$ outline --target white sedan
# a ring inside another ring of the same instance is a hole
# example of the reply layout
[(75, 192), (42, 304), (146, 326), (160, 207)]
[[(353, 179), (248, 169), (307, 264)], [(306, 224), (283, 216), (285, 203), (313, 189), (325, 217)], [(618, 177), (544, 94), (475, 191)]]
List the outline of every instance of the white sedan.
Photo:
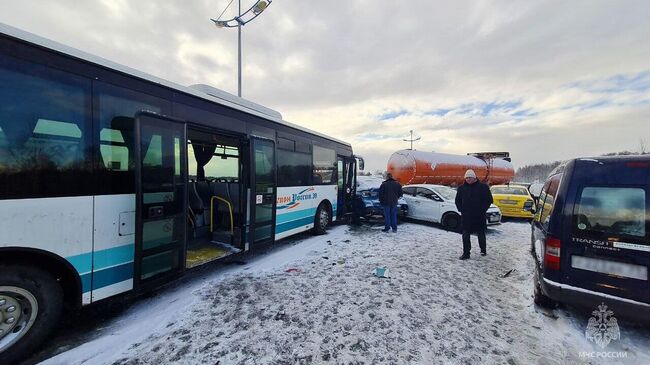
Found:
[[(446, 186), (429, 184), (418, 184), (416, 185), (407, 185), (403, 187), (404, 197), (409, 207), (409, 218), (437, 223), (450, 230), (460, 230), (461, 222), (461, 216), (455, 205), (456, 190)], [(492, 225), (501, 223), (501, 211), (496, 205), (492, 204), (486, 213), (486, 224)]]

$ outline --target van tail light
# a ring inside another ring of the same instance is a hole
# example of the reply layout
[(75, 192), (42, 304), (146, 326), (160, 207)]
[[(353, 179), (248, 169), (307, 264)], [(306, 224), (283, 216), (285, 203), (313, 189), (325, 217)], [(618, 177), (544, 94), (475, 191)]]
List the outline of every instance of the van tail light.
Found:
[(560, 239), (550, 236), (546, 238), (545, 247), (544, 263), (544, 267), (553, 270), (560, 270), (560, 263), (561, 243)]
[(627, 162), (625, 165), (626, 167), (631, 168), (650, 168), (650, 162), (638, 162), (635, 161), (631, 162)]

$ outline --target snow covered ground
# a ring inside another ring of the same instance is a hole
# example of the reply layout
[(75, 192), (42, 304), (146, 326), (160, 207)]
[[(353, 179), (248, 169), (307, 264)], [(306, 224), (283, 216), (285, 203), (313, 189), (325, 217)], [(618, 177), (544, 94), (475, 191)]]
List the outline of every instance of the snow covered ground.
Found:
[[(462, 246), (460, 235), (430, 226), (410, 223), (401, 225), (397, 234), (380, 232), (381, 227), (335, 227), (325, 236), (303, 238), (282, 244), (267, 255), (256, 256), (245, 265), (219, 269), (209, 275), (165, 291), (153, 298), (141, 300), (98, 332), (96, 338), (47, 360), (42, 364), (216, 364), (405, 363), (512, 364), (615, 363), (650, 364), (650, 329), (637, 328), (619, 320), (621, 339), (610, 344), (605, 351), (626, 353), (627, 359), (583, 358), (581, 352), (604, 351), (585, 339), (584, 331), (590, 314), (573, 308), (543, 311), (532, 304), (532, 264), (530, 254), (530, 226), (522, 222), (507, 222), (488, 231), (488, 257), (479, 256), (475, 236), (472, 259), (458, 261)], [(379, 265), (390, 268), (390, 278), (376, 278), (372, 273)]]

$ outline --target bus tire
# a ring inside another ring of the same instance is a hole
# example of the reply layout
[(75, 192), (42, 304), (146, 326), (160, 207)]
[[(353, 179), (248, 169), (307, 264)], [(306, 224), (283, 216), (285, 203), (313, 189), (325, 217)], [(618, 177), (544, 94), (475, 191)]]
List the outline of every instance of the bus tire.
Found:
[(321, 203), (318, 208), (316, 212), (314, 223), (314, 228), (313, 230), (315, 234), (320, 235), (325, 234), (328, 226), (331, 219), (330, 211), (325, 203)]
[(0, 280), (0, 327), (3, 331), (0, 335), (0, 364), (9, 364), (14, 363), (30, 355), (47, 338), (58, 322), (63, 308), (63, 290), (52, 275), (38, 268), (25, 266), (0, 265), (0, 270), (3, 274)]
[(455, 232), (460, 230), (461, 221), (461, 217), (458, 214), (454, 213), (449, 213), (444, 215), (441, 222), (443, 227), (448, 230), (453, 231)]

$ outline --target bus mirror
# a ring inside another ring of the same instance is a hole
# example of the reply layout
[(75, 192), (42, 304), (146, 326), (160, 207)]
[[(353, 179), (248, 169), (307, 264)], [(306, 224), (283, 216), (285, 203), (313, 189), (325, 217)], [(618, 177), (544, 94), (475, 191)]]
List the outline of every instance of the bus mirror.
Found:
[(358, 161), (358, 164), (359, 170), (363, 171), (365, 166), (365, 162), (363, 158), (359, 156), (355, 156), (355, 157)]

